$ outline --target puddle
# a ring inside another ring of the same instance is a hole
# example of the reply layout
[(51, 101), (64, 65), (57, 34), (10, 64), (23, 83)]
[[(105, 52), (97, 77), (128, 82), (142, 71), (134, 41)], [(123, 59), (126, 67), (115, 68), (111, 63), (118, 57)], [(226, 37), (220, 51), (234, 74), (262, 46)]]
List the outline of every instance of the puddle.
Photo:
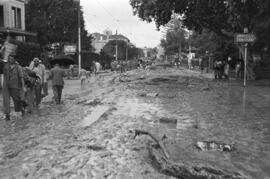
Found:
[(92, 114), (87, 115), (83, 120), (81, 123), (81, 126), (85, 127), (89, 127), (90, 126), (101, 118), (110, 108), (109, 106), (98, 106), (92, 109), (94, 110), (90, 113)]

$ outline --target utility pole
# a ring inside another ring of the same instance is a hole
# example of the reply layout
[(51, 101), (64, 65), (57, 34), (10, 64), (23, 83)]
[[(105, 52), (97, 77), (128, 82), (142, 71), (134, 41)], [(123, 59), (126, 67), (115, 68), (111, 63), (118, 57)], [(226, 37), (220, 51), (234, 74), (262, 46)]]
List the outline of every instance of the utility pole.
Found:
[(78, 4), (78, 9), (77, 7), (78, 15), (78, 67), (79, 65), (78, 70), (79, 75), (81, 71), (81, 33), (80, 18), (80, 0), (75, 0)]
[(116, 31), (116, 44), (115, 49), (116, 47), (116, 53), (115, 60), (118, 61), (118, 47), (117, 34), (117, 29)]
[(128, 59), (128, 46), (126, 46), (126, 62)]
[[(247, 75), (247, 62), (248, 64), (247, 59), (247, 51), (248, 43), (245, 43), (244, 46), (244, 87), (246, 87)], [(244, 33), (247, 34), (248, 32), (248, 28), (244, 28)]]

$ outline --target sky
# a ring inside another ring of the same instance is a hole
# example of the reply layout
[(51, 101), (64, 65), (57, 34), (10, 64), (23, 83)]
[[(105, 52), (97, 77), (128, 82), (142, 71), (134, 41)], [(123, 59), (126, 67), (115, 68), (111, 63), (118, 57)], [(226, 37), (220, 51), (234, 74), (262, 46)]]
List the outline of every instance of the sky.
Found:
[(130, 40), (135, 46), (143, 48), (144, 47), (148, 47), (152, 48), (157, 46), (160, 42), (162, 36), (162, 32), (156, 30), (155, 23), (148, 23), (144, 21), (140, 20), (138, 16), (134, 16), (133, 13), (132, 8), (129, 3), (129, 0), (81, 0), (80, 2), (83, 9), (84, 17), (86, 28), (89, 33), (100, 32), (98, 33), (103, 33), (104, 30), (108, 29), (112, 30), (113, 34), (115, 34), (117, 29), (118, 34), (122, 34), (129, 38)]

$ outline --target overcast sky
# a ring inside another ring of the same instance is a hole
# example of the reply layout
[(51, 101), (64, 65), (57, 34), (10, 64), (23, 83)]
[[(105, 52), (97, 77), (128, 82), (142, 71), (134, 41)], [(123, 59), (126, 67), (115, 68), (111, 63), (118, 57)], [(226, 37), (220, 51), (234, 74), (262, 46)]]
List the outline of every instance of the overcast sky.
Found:
[(161, 37), (161, 32), (156, 30), (156, 27), (154, 23), (148, 23), (141, 20), (137, 16), (133, 16), (132, 8), (129, 4), (129, 0), (81, 0), (81, 5), (83, 9), (86, 28), (89, 33), (99, 32), (102, 33), (106, 29), (110, 29), (115, 33), (117, 28), (119, 34), (120, 33), (128, 37), (131, 41), (134, 44), (138, 47), (154, 47), (158, 45), (160, 41)]

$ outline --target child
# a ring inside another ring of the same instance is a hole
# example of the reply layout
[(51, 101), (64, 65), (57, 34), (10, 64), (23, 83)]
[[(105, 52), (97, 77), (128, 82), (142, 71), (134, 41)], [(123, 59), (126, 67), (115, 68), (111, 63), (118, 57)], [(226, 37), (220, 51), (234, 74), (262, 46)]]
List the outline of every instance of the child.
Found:
[(81, 83), (81, 87), (82, 89), (85, 85), (85, 81), (87, 77), (87, 75), (86, 70), (82, 69), (81, 68), (80, 77)]

